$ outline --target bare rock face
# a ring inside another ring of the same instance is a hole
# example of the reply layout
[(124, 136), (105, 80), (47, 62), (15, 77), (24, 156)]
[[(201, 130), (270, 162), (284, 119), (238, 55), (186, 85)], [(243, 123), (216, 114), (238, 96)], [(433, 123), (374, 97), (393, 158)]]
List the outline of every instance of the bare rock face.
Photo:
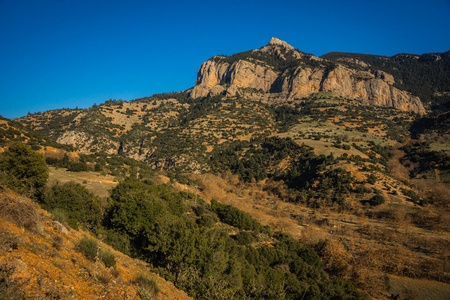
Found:
[(237, 88), (246, 88), (261, 89), (265, 91), (269, 91), (273, 82), (277, 79), (278, 74), (269, 68), (247, 61), (241, 60), (232, 64), (224, 63), (220, 63), (210, 60), (202, 64), (198, 73), (197, 82), (191, 93), (191, 98), (195, 98), (208, 96), (215, 96), (225, 91), (225, 84), (230, 86), (230, 91), (227, 90), (227, 94), (235, 95)]
[(224, 57), (218, 56), (202, 64), (199, 70), (196, 84), (189, 97), (194, 98), (224, 94), (228, 96), (233, 96), (245, 92), (245, 89), (254, 89), (269, 93), (276, 94), (280, 97), (291, 99), (306, 97), (313, 93), (327, 91), (343, 97), (360, 100), (365, 103), (373, 105), (394, 107), (401, 110), (424, 114), (425, 110), (420, 99), (394, 87), (395, 80), (393, 76), (383, 71), (378, 70), (372, 71), (364, 71), (348, 68), (339, 64), (333, 70), (323, 64), (324, 60), (300, 52), (285, 42), (277, 38), (272, 38), (270, 44), (258, 50), (254, 49), (252, 53), (260, 51), (272, 59), (287, 60), (286, 56), (290, 55), (289, 59), (309, 59), (316, 62), (317, 67), (308, 67), (300, 63), (298, 67), (294, 69), (278, 70), (263, 61), (252, 58), (242, 59), (229, 63)]
[(97, 144), (108, 145), (106, 153), (111, 154), (117, 153), (117, 151), (119, 144), (112, 141), (106, 138), (99, 138), (97, 143), (94, 138), (88, 134), (84, 132), (74, 131), (65, 131), (57, 140), (58, 143), (63, 144), (72, 145), (76, 147), (83, 153), (89, 153), (92, 149), (96, 149), (97, 146), (92, 145)]
[(269, 68), (256, 64), (246, 61), (239, 61), (232, 65), (230, 69), (230, 84), (235, 85), (240, 88), (248, 88), (261, 89), (265, 91), (269, 91), (271, 86), (278, 76), (279, 75)]
[(300, 98), (309, 96), (310, 94), (319, 92), (321, 89), (321, 82), (323, 77), (324, 71), (320, 69), (314, 70), (310, 68), (302, 68), (300, 67), (295, 70), (294, 74), (290, 78), (286, 77), (285, 82), (283, 85), (283, 93), (287, 94), (289, 98)]
[(228, 70), (229, 64), (218, 63), (212, 60), (209, 60), (202, 64), (198, 72), (196, 84), (191, 93), (192, 98), (206, 97), (214, 86), (221, 84), (224, 80), (223, 76)]
[(413, 96), (406, 92), (398, 89), (393, 86), (394, 80), (393, 76), (382, 71), (375, 71), (374, 73), (357, 71), (339, 65), (335, 69), (324, 75), (320, 90), (332, 92), (337, 95), (353, 99), (358, 99), (365, 103), (378, 106), (384, 106), (393, 107), (403, 111), (412, 111), (420, 114), (424, 114), (425, 110), (422, 103), (418, 97)]
[(274, 37), (273, 36), (269, 44), (270, 45), (275, 45), (283, 47), (290, 50), (294, 50), (294, 47), (293, 47), (284, 41), (281, 40), (281, 39)]

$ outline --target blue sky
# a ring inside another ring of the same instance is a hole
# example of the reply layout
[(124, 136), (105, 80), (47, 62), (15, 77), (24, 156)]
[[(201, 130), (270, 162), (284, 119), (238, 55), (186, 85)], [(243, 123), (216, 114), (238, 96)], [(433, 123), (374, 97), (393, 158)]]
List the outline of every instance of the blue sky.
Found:
[(409, 1), (397, 0), (360, 1), (233, 1), (163, 1), (29, 0), (0, 0), (0, 116), (15, 118), (31, 113), (59, 108), (89, 107), (109, 99), (131, 100), (157, 93), (186, 90), (194, 85), (199, 65), (211, 57), (220, 54), (229, 55), (267, 45), (272, 36), (279, 37), (298, 49), (318, 56), (333, 51), (364, 53), (390, 56), (399, 53), (417, 53), (444, 52), (450, 50), (450, 0)]

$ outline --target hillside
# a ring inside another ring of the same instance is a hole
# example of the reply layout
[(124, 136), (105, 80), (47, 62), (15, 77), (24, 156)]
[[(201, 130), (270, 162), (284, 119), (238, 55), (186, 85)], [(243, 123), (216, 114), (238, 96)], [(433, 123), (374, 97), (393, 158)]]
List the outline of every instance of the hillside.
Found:
[(450, 93), (449, 89), (450, 83), (450, 51), (443, 53), (432, 53), (419, 55), (413, 54), (398, 54), (391, 57), (364, 54), (332, 52), (321, 56), (321, 58), (340, 63), (363, 70), (374, 68), (382, 70), (392, 75), (395, 79), (394, 87), (406, 90), (418, 97), (427, 104), (436, 106), (445, 105), (448, 109), (450, 98)]
[[(400, 55), (390, 58), (378, 56), (332, 53), (320, 58), (300, 51), (274, 37), (269, 44), (261, 48), (229, 56), (217, 55), (200, 65), (195, 87), (182, 92), (159, 94), (131, 101), (111, 100), (87, 109), (62, 109), (27, 115), (17, 120), (2, 120), (4, 163), (0, 165), (0, 179), (11, 188), (30, 195), (47, 210), (58, 217), (62, 211), (69, 226), (84, 228), (116, 249), (151, 264), (156, 272), (196, 299), (225, 298), (305, 299), (339, 297), (365, 297), (364, 292), (375, 298), (417, 298), (448, 299), (450, 271), (448, 265), (450, 202), (450, 154), (448, 113), (443, 109), (428, 111), (429, 107), (445, 100), (430, 97), (431, 89), (444, 96), (446, 76), (438, 79), (446, 69), (446, 54), (413, 57)], [(49, 175), (30, 181), (14, 168), (8, 155), (20, 148), (40, 162), (36, 168)], [(424, 83), (423, 92), (415, 89), (414, 72), (420, 73)], [(22, 148), (16, 142), (31, 145), (42, 157)]]
[[(5, 299), (120, 299), (129, 298), (134, 299), (140, 295), (142, 299), (151, 299), (144, 296), (152, 295), (159, 299), (191, 299), (185, 293), (177, 289), (173, 285), (152, 272), (146, 263), (129, 257), (113, 249), (104, 243), (92, 237), (90, 233), (73, 229), (56, 221), (54, 216), (43, 210), (31, 200), (16, 194), (0, 186), (0, 298)], [(92, 253), (91, 245), (98, 245), (102, 255), (94, 248)], [(148, 281), (145, 286), (143, 278)]]
[(269, 44), (259, 49), (233, 55), (228, 57), (224, 56), (216, 56), (202, 64), (198, 73), (196, 84), (191, 93), (191, 98), (195, 98), (223, 94), (229, 96), (244, 95), (248, 89), (265, 93), (261, 100), (270, 98), (291, 100), (306, 97), (318, 92), (330, 92), (346, 98), (359, 100), (366, 104), (394, 107), (403, 111), (412, 111), (424, 115), (425, 110), (420, 99), (404, 91), (397, 89), (394, 85), (395, 81), (392, 75), (374, 68), (362, 70), (300, 52), (285, 42), (273, 37)]
[[(16, 143), (10, 145), (8, 150), (1, 159), (1, 179), (12, 177), (22, 180), (25, 188), (36, 189), (33, 198), (49, 212), (41, 211), (37, 204), (21, 196), (15, 195), (2, 186), (4, 193), (1, 204), (2, 237), (6, 248), (1, 257), (4, 266), (2, 288), (17, 298), (22, 291), (27, 291), (26, 298), (45, 297), (67, 298), (74, 294), (83, 298), (94, 298), (135, 297), (138, 293), (141, 299), (153, 299), (155, 293), (159, 298), (184, 299), (183, 294), (168, 288), (160, 278), (148, 272), (155, 272), (197, 299), (226, 299), (235, 298), (296, 299), (302, 295), (307, 298), (325, 298), (345, 296), (350, 299), (360, 299), (365, 296), (348, 283), (328, 276), (316, 252), (281, 232), (272, 232), (268, 226), (263, 226), (248, 214), (232, 206), (212, 200), (208, 204), (196, 195), (174, 189), (171, 185), (157, 183), (158, 177), (143, 180), (129, 179), (121, 182), (111, 190), (109, 199), (101, 198), (89, 192), (82, 185), (71, 182), (43, 186), (36, 180), (46, 176), (45, 166), (40, 164), (44, 158), (25, 145)], [(21, 179), (16, 172), (24, 167), (21, 158), (43, 169), (39, 174), (31, 167)], [(91, 238), (90, 233), (121, 251), (142, 261), (133, 261), (102, 243)], [(70, 252), (71, 260), (65, 254), (69, 248), (81, 253)], [(12, 166), (7, 163), (13, 158), (20, 162)], [(90, 234), (78, 232), (79, 227), (88, 230)], [(26, 229), (21, 230), (7, 222), (11, 222)], [(50, 277), (56, 284), (50, 284), (45, 281)], [(133, 268), (133, 274), (128, 274), (128, 267)], [(59, 284), (69, 285), (58, 290)], [(88, 279), (91, 283), (85, 288)]]

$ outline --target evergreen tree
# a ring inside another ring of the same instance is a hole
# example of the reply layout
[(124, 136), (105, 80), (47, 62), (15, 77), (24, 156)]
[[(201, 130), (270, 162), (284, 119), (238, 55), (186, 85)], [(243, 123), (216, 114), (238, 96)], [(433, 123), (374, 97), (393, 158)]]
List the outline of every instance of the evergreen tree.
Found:
[(14, 190), (21, 193), (25, 193), (31, 196), (39, 196), (48, 179), (49, 174), (49, 170), (44, 157), (40, 154), (32, 150), (30, 146), (19, 142), (14, 142), (8, 146), (8, 151), (4, 153), (0, 160), (0, 168), (8, 186)]

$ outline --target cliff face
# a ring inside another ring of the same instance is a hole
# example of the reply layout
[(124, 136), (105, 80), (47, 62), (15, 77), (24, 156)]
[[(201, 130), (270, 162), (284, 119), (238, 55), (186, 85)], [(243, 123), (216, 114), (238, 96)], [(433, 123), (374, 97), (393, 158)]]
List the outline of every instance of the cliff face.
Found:
[[(191, 97), (194, 98), (209, 96), (214, 96), (223, 92), (226, 90), (228, 95), (232, 96), (236, 94), (237, 88), (250, 88), (261, 89), (268, 92), (279, 75), (269, 68), (246, 61), (241, 60), (231, 64), (227, 63), (221, 63), (210, 60), (202, 64), (198, 73), (197, 82), (191, 93)], [(227, 89), (221, 85), (228, 84), (229, 86)]]
[[(380, 70), (362, 71), (348, 68), (340, 64), (332, 65), (317, 57), (299, 52), (292, 47), (279, 39), (273, 38), (270, 44), (260, 49), (248, 52), (247, 57), (241, 56), (233, 60), (222, 56), (215, 57), (202, 64), (199, 70), (196, 84), (189, 97), (194, 98), (224, 94), (232, 96), (246, 88), (260, 90), (267, 93), (277, 94), (281, 97), (289, 99), (306, 97), (313, 93), (324, 91), (332, 92), (337, 95), (352, 99), (357, 99), (368, 104), (393, 107), (403, 111), (410, 111), (421, 114), (426, 112), (419, 98), (392, 86), (395, 82), (393, 76)], [(273, 59), (278, 60), (282, 64), (274, 65)], [(263, 61), (266, 56), (268, 61)]]

